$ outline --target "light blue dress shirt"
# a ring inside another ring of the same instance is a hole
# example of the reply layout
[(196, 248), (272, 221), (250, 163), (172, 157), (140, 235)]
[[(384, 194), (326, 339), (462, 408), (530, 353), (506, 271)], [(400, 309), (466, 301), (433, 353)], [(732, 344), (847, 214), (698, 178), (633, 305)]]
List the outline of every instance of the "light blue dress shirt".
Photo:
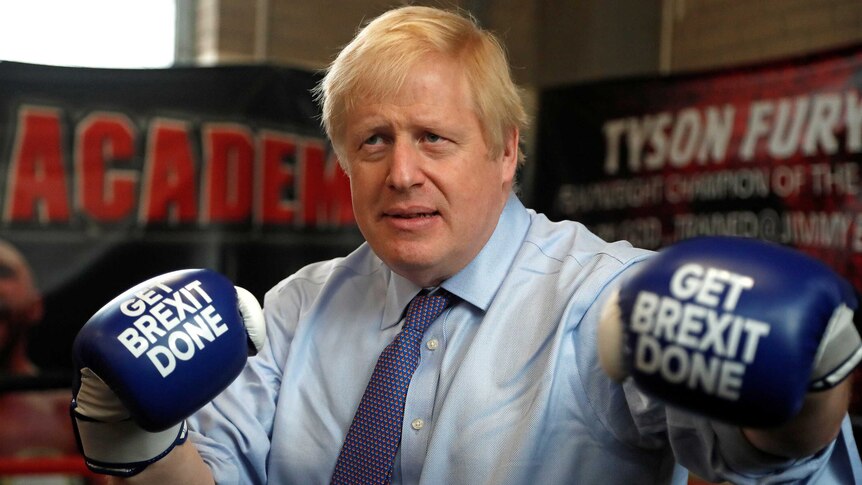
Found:
[[(405, 408), (401, 447), (394, 466), (393, 484), (685, 484), (689, 469), (704, 477), (742, 483), (769, 483), (808, 479), (805, 483), (862, 483), (862, 467), (847, 418), (837, 441), (813, 458), (788, 462), (772, 462), (747, 445), (738, 430), (668, 408), (639, 392), (630, 382), (621, 386), (610, 381), (598, 366), (596, 335), (598, 315), (614, 279), (650, 254), (622, 242), (607, 244), (576, 222), (555, 223), (528, 209), (512, 194), (489, 242), (469, 265), (441, 285), (460, 299), (437, 319), (425, 333), (420, 363), (411, 382)], [(266, 294), (264, 305), (268, 329), (267, 344), (226, 391), (190, 419), (191, 437), (219, 483), (327, 484), (349, 425), (380, 353), (398, 332), (405, 307), (420, 288), (390, 271), (365, 244), (347, 257), (313, 264), (288, 277)]]

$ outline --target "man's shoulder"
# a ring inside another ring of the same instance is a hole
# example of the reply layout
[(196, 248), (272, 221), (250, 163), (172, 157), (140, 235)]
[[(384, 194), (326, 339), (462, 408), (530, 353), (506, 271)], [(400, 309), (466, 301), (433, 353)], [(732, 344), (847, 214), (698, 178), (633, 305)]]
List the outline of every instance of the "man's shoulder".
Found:
[(292, 289), (306, 291), (314, 288), (318, 288), (336, 281), (342, 281), (366, 278), (378, 276), (385, 268), (381, 261), (373, 253), (367, 243), (363, 243), (355, 250), (346, 256), (310, 263), (278, 282), (268, 293), (279, 294)]
[(628, 241), (606, 241), (594, 233), (583, 224), (579, 222), (566, 220), (560, 221), (552, 221), (542, 214), (533, 212), (530, 229), (524, 243), (534, 248), (537, 254), (563, 262), (573, 262), (580, 266), (592, 265), (599, 261), (615, 266), (625, 267), (647, 258), (651, 255), (653, 251), (632, 246)]

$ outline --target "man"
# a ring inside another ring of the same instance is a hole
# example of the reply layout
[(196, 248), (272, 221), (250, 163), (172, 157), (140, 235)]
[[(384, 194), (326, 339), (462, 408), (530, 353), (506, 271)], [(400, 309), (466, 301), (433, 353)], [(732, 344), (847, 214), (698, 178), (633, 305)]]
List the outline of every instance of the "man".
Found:
[[(17, 390), (13, 387), (0, 393), (0, 442), (0, 457), (64, 456), (77, 454), (77, 449), (68, 418), (68, 389)], [(0, 240), (0, 378), (12, 383), (24, 383), (28, 377), (36, 378), (40, 372), (28, 354), (28, 332), (43, 320), (43, 300), (34, 280), (31, 268), (19, 250), (7, 241)], [(63, 479), (55, 476), (53, 480), (42, 478), (45, 483), (71, 483), (71, 479)], [(10, 484), (21, 480), (9, 480)]]
[(374, 363), (412, 317), (403, 314), (412, 298), (426, 290), (444, 300), (422, 337), (420, 358), (395, 425), (399, 432), (394, 457), (385, 454), (382, 483), (685, 483), (688, 469), (708, 478), (746, 484), (764, 480), (852, 480), (860, 465), (846, 415), (849, 383), (806, 398), (804, 411), (780, 428), (740, 428), (669, 407), (639, 391), (631, 381), (617, 385), (599, 369), (596, 336), (601, 309), (621, 277), (651, 255), (624, 243), (607, 244), (574, 222), (554, 223), (522, 206), (512, 190), (520, 156), (518, 138), (526, 120), (501, 47), (492, 36), (457, 14), (424, 7), (405, 7), (388, 12), (367, 25), (334, 61), (320, 87), (324, 126), (350, 179), (356, 220), (367, 242), (347, 257), (311, 265), (278, 284), (266, 297), (267, 342), (227, 391), (189, 419), (190, 440), (161, 452), (131, 472), (130, 483), (348, 483), (368, 470), (371, 452), (350, 456), (354, 447), (374, 446), (351, 437), (366, 419), (367, 392), (378, 379)]
[(0, 240), (0, 368), (4, 373), (18, 375), (36, 375), (37, 369), (27, 354), (27, 331), (41, 321), (43, 312), (42, 298), (37, 289), (29, 266), (19, 251), (8, 242)]

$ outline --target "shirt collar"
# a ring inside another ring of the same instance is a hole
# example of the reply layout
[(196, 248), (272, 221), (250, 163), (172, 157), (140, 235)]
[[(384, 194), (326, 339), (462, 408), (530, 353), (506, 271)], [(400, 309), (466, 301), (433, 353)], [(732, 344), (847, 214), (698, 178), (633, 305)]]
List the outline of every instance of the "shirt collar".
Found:
[[(442, 283), (442, 287), (460, 299), (486, 311), (503, 281), (525, 237), (530, 224), (530, 217), (523, 205), (514, 193), (511, 193), (501, 214), (496, 227), (488, 241), (478, 255), (462, 270)], [(387, 286), (387, 294), (380, 329), (385, 329), (395, 325), (401, 320), (404, 310), (412, 299), (423, 289), (390, 270), (390, 280)]]
[(442, 287), (463, 300), (469, 302), (483, 311), (487, 310), (509, 271), (527, 233), (530, 223), (530, 216), (521, 202), (514, 193), (511, 192), (493, 233), (479, 254), (462, 270), (442, 283)]
[(400, 321), (404, 311), (411, 300), (420, 292), (422, 288), (403, 277), (389, 270), (390, 280), (387, 289), (387, 294), (381, 324), (381, 329), (385, 329), (395, 325)]

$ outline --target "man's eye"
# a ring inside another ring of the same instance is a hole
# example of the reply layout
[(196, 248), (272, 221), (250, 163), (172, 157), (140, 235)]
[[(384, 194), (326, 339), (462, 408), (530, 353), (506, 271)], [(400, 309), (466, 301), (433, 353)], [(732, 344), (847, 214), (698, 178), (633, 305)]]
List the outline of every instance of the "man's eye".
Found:
[(443, 138), (433, 133), (427, 133), (425, 136), (426, 141), (433, 143), (440, 142)]
[(380, 135), (372, 135), (365, 140), (364, 144), (367, 145), (376, 145), (382, 143), (383, 139)]

